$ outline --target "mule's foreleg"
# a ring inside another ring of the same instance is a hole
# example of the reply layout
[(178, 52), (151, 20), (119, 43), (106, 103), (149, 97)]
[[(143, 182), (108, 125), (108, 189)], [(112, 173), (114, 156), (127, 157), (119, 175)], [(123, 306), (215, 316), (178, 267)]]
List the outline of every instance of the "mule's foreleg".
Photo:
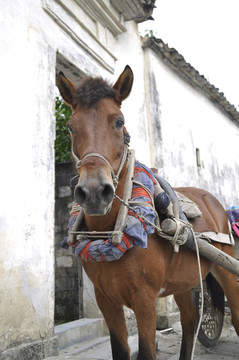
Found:
[(102, 293), (95, 287), (95, 292), (97, 303), (99, 307), (102, 312), (108, 326), (110, 334), (112, 352), (112, 356), (113, 360), (130, 360), (130, 350), (128, 344), (128, 334), (124, 315), (123, 306), (116, 302), (110, 299)]
[(137, 322), (139, 339), (139, 350), (137, 360), (152, 360), (156, 359), (155, 339), (156, 327), (156, 306), (155, 301), (156, 297), (155, 293), (150, 296), (150, 291), (144, 293), (141, 288), (141, 292), (134, 297), (135, 299), (132, 305), (132, 308), (135, 314)]
[(182, 329), (182, 340), (179, 360), (191, 360), (191, 355), (194, 337), (194, 333), (196, 322), (196, 311), (193, 302), (191, 291), (189, 291), (182, 294), (174, 295), (175, 300), (179, 308), (180, 312), (181, 321)]

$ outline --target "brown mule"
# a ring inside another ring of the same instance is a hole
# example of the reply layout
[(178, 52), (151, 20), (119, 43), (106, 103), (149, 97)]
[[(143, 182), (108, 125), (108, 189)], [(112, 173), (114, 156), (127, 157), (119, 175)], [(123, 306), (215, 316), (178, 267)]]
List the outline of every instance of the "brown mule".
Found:
[[(128, 335), (123, 310), (124, 305), (130, 308), (134, 311), (137, 321), (139, 337), (139, 346), (138, 359), (147, 360), (156, 358), (155, 347), (156, 312), (155, 301), (157, 296), (164, 297), (173, 293), (180, 310), (183, 335), (180, 356), (180, 360), (189, 360), (191, 356), (194, 330), (196, 321), (196, 313), (192, 299), (191, 289), (199, 283), (198, 267), (195, 253), (191, 250), (182, 246), (177, 254), (172, 259), (173, 249), (168, 241), (159, 237), (156, 233), (148, 237), (148, 249), (134, 247), (127, 251), (123, 257), (116, 261), (106, 262), (82, 262), (83, 267), (94, 285), (97, 303), (103, 314), (110, 332), (113, 360), (130, 359), (130, 352), (127, 340)], [(84, 218), (88, 231), (94, 231), (113, 230), (120, 204), (114, 197), (114, 192), (122, 198), (127, 170), (125, 163), (120, 172), (118, 185), (115, 189), (112, 173), (117, 174), (123, 154), (124, 146), (124, 137), (123, 133), (124, 117), (120, 109), (122, 101), (128, 97), (133, 83), (133, 72), (127, 65), (113, 87), (100, 78), (86, 78), (77, 87), (61, 72), (58, 77), (58, 86), (65, 101), (70, 104), (74, 112), (67, 125), (71, 133), (72, 139), (72, 149), (76, 158), (81, 159), (78, 184), (76, 188), (76, 199), (84, 209)], [(228, 224), (226, 214), (221, 204), (209, 193), (203, 190), (194, 188), (179, 188), (181, 192), (198, 204), (203, 216), (192, 221), (193, 229), (198, 232), (210, 230), (216, 232), (228, 233)], [(203, 279), (210, 271), (217, 280), (226, 294), (232, 315), (232, 321), (236, 331), (239, 335), (239, 288), (236, 277), (232, 274), (202, 257), (201, 264)], [(229, 245), (225, 245), (214, 242), (214, 246), (233, 256), (233, 248)], [(91, 154), (99, 153), (100, 157)]]

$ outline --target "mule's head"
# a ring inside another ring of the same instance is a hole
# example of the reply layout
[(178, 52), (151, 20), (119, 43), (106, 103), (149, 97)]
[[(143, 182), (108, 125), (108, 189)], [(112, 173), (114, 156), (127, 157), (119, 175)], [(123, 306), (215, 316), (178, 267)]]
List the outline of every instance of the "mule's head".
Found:
[(75, 189), (75, 196), (76, 200), (83, 208), (86, 215), (103, 215), (109, 212), (112, 204), (115, 190), (116, 182), (114, 175), (118, 173), (119, 169), (124, 161), (124, 117), (120, 109), (122, 101), (130, 94), (133, 81), (133, 73), (129, 66), (126, 66), (124, 70), (114, 85), (112, 86), (101, 78), (86, 78), (76, 87), (62, 72), (58, 75), (57, 84), (63, 99), (73, 108), (73, 114), (67, 125), (72, 137), (72, 152), (79, 174), (79, 178), (78, 183)]

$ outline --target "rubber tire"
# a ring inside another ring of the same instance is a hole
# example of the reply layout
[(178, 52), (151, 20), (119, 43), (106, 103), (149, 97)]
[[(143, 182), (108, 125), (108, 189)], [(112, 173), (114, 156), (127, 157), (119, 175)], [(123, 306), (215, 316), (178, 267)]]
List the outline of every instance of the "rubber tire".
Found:
[[(203, 345), (207, 347), (211, 347), (217, 344), (219, 340), (222, 331), (224, 319), (224, 313), (221, 312), (213, 306), (210, 293), (206, 290), (204, 290), (204, 308), (201, 325), (199, 330), (198, 337), (199, 342)], [(201, 293), (197, 291), (195, 293), (193, 290), (192, 294), (194, 303), (197, 313), (197, 319), (199, 319), (200, 314), (199, 311), (199, 306), (201, 297)], [(224, 295), (222, 300), (224, 303)], [(210, 330), (213, 329), (213, 332)]]

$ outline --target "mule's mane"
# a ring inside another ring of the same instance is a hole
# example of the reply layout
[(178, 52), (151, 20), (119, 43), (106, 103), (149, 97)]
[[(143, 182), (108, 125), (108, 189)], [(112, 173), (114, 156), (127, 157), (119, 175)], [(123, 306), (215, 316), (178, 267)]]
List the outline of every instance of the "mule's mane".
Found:
[(75, 91), (74, 101), (75, 105), (79, 104), (87, 108), (94, 106), (97, 102), (103, 98), (115, 98), (116, 92), (117, 92), (107, 81), (100, 77), (92, 78), (94, 77), (88, 77), (84, 79), (83, 79), (78, 86)]

